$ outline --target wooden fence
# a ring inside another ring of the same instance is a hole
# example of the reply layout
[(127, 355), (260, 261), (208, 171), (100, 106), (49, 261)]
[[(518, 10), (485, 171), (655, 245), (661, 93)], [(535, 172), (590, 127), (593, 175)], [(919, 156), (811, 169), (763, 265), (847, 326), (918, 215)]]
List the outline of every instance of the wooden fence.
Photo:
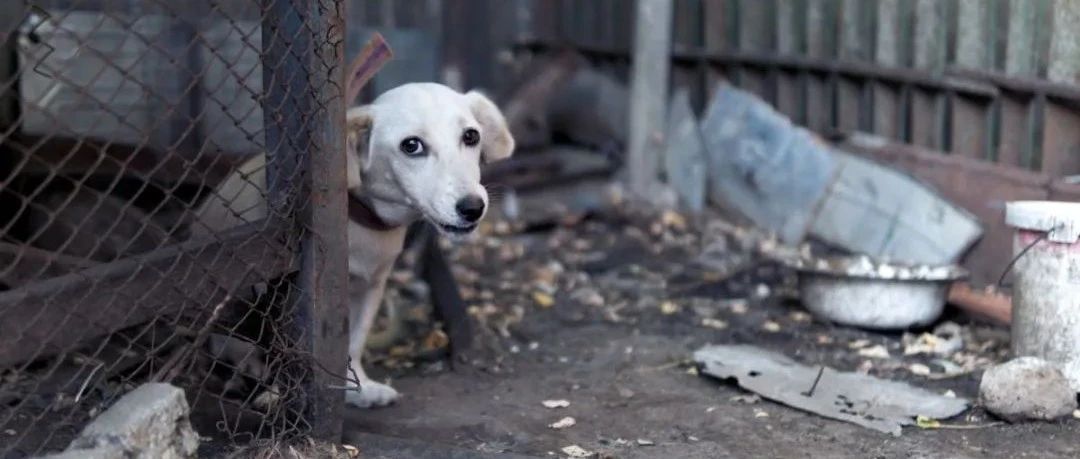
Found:
[[(1011, 231), (1003, 223), (1004, 201), (1024, 199), (1080, 200), (1080, 59), (1080, 0), (674, 0), (671, 86), (690, 89), (695, 110), (700, 112), (720, 79), (758, 94), (796, 122), (829, 137), (859, 131), (892, 141), (887, 147), (863, 149), (859, 152), (900, 168), (938, 188), (944, 196), (971, 211), (986, 225), (986, 234), (966, 260), (981, 284), (995, 280), (1011, 255)], [(593, 66), (627, 82), (634, 34), (633, 0), (476, 0), (412, 2), (367, 1), (365, 14), (350, 12), (351, 20), (440, 28), (444, 74), (460, 75), (464, 85), (504, 89), (509, 80), (500, 59), (507, 49), (551, 50), (570, 47), (585, 55)], [(447, 13), (436, 25), (411, 20), (404, 4), (443, 8)]]
[[(862, 131), (943, 152), (1061, 176), (1080, 174), (1080, 87), (1075, 86), (1080, 70), (1080, 1), (1061, 0), (675, 0), (672, 85), (690, 88), (700, 110), (717, 80), (722, 78), (761, 96), (797, 122), (823, 133)], [(574, 1), (535, 0), (526, 35), (534, 45), (571, 44), (599, 64), (625, 68), (631, 42), (633, 8), (621, 0)]]

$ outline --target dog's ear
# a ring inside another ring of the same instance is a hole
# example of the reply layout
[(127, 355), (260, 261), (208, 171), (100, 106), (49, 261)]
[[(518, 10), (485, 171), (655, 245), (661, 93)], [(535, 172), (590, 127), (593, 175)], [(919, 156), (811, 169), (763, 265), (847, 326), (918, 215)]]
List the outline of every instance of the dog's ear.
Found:
[(365, 105), (349, 109), (346, 115), (346, 131), (347, 139), (346, 143), (347, 185), (349, 189), (358, 188), (361, 184), (361, 172), (367, 170), (371, 163), (371, 146), (370, 137), (374, 121), (374, 117), (370, 106)]
[(498, 107), (485, 95), (473, 89), (466, 94), (471, 111), (481, 125), (482, 137), (481, 145), (484, 162), (493, 162), (509, 158), (515, 149), (515, 142), (510, 132), (505, 119)]

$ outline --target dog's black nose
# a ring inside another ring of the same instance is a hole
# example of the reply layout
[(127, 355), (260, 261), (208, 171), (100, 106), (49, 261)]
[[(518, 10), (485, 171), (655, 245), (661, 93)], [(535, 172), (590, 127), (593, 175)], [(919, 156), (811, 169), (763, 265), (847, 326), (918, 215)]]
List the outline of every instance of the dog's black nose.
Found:
[(456, 210), (462, 219), (470, 223), (475, 223), (483, 216), (485, 208), (485, 202), (480, 196), (472, 195), (459, 200), (456, 204)]

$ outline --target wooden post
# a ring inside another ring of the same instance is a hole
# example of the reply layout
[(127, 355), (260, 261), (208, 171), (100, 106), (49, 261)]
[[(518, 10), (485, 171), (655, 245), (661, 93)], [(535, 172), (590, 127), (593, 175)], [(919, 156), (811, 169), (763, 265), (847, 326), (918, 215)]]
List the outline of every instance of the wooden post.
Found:
[(262, 66), (266, 96), (263, 102), (268, 160), (267, 175), (272, 215), (285, 218), (292, 237), (299, 234), (300, 270), (295, 279), (299, 292), (286, 310), (295, 325), (294, 335), (299, 352), (311, 355), (310, 367), (304, 368), (304, 392), (292, 400), (303, 413), (314, 437), (331, 442), (340, 442), (343, 422), (344, 392), (331, 387), (343, 385), (347, 364), (347, 259), (344, 249), (347, 245), (344, 122), (344, 2), (337, 0), (300, 1), (265, 0), (262, 27)]
[[(957, 26), (955, 44), (955, 63), (961, 67), (986, 71), (991, 68), (993, 44), (991, 33), (992, 4), (984, 0), (960, 0), (957, 5)], [(994, 157), (990, 151), (992, 143), (991, 122), (991, 104), (986, 101), (958, 95), (951, 95), (951, 151), (966, 157), (985, 159)]]
[[(1047, 98), (1045, 102), (1043, 117), (1040, 166), (1042, 171), (1055, 176), (1065, 176), (1080, 174), (1080, 130), (1076, 129), (1080, 121), (1080, 115), (1074, 107), (1056, 100)], [(1052, 26), (1047, 74), (1049, 80), (1069, 85), (1080, 83), (1080, 4), (1072, 0), (1053, 0)]]
[(630, 191), (640, 197), (648, 196), (658, 179), (657, 174), (664, 130), (669, 77), (673, 0), (638, 0), (635, 25), (629, 122), (629, 158), (628, 162)]

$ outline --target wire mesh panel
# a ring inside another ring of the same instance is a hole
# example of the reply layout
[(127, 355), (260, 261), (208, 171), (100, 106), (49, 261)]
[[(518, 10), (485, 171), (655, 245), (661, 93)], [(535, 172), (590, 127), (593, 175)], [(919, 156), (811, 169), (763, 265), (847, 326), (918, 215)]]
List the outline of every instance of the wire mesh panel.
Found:
[(345, 238), (342, 76), (343, 0), (142, 0), (31, 0), (0, 3), (0, 276), (0, 458), (30, 456), (64, 449), (92, 417), (143, 381), (166, 381), (185, 389), (198, 433), (227, 445), (255, 438), (309, 434), (331, 437), (340, 433), (341, 378), (345, 364), (343, 288), (346, 262), (340, 251)]

